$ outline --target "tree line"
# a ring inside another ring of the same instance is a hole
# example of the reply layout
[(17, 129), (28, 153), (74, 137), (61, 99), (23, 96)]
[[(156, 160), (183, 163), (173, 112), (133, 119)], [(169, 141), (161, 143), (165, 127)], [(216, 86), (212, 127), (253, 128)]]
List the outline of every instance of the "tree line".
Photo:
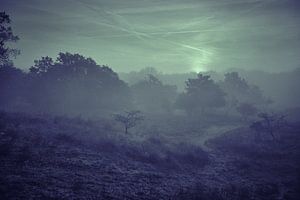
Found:
[(186, 86), (184, 92), (178, 92), (176, 86), (165, 84), (161, 81), (153, 74), (149, 73), (142, 79), (134, 84), (129, 86), (127, 83), (120, 79), (117, 73), (107, 66), (97, 64), (92, 58), (87, 58), (79, 54), (66, 52), (60, 52), (56, 59), (46, 56), (34, 61), (28, 72), (24, 72), (13, 65), (12, 59), (21, 52), (7, 45), (11, 42), (16, 42), (19, 38), (13, 34), (10, 24), (11, 22), (9, 16), (4, 12), (0, 12), (0, 19), (1, 28), (0, 37), (0, 108), (5, 110), (60, 114), (81, 115), (96, 115), (117, 112), (124, 110), (138, 110), (148, 113), (172, 113), (177, 110), (181, 110), (190, 115), (203, 115), (220, 111), (227, 112), (238, 112), (246, 118), (251, 115), (256, 114), (258, 108), (269, 104), (271, 101), (265, 97), (262, 92), (258, 87), (249, 84), (235, 72), (227, 73), (222, 81), (214, 81), (210, 76), (199, 73), (196, 78), (190, 78), (186, 80)]

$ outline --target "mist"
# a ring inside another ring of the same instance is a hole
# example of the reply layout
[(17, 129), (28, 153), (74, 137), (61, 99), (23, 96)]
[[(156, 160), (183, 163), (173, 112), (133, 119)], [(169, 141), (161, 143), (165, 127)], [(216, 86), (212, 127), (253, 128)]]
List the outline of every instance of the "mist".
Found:
[(1, 2), (0, 23), (0, 162), (0, 199), (169, 199), (179, 200), (193, 199), (197, 200), (286, 199), (299, 199), (300, 117), (300, 94), (299, 26), (298, 2), (291, 0), (268, 0), (184, 1), (111, 1), (75, 0), (46, 2), (30, 0), (26, 2), (13, 0)]

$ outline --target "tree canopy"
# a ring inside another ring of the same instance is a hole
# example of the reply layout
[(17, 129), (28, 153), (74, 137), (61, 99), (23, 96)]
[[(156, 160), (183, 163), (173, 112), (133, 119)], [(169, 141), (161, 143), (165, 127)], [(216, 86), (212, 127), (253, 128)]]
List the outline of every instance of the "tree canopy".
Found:
[(41, 60), (36, 60), (34, 66), (30, 67), (31, 83), (31, 87), (34, 92), (30, 93), (31, 102), (34, 102), (42, 110), (48, 108), (54, 111), (62, 111), (66, 112), (73, 111), (77, 111), (78, 113), (90, 111), (95, 111), (100, 108), (105, 109), (117, 109), (121, 107), (130, 105), (131, 98), (129, 88), (124, 82), (119, 79), (118, 75), (109, 68), (110, 67), (97, 65), (93, 59), (77, 54), (73, 54), (66, 52), (68, 53), (59, 53), (55, 63), (51, 57), (42, 57)]
[(270, 100), (265, 97), (259, 87), (255, 85), (251, 85), (236, 72), (229, 72), (231, 73), (226, 73), (225, 76), (224, 81), (220, 83), (221, 88), (226, 92), (227, 96), (226, 98), (229, 105), (235, 108), (241, 104), (253, 104), (257, 106), (264, 105), (270, 103)]
[(144, 111), (153, 112), (170, 111), (177, 93), (176, 92), (176, 86), (168, 85), (162, 83), (158, 78), (151, 74), (148, 74), (146, 78), (143, 80), (138, 82), (131, 87), (135, 100), (135, 102), (139, 108), (140, 109)]
[(21, 52), (20, 51), (14, 48), (10, 47), (8, 43), (13, 42), (15, 42), (19, 40), (18, 36), (14, 35), (14, 34), (10, 25), (11, 21), (10, 17), (4, 12), (0, 12), (0, 66), (10, 64), (12, 64), (11, 57), (11, 56), (15, 56), (19, 54)]
[(219, 85), (214, 82), (210, 77), (209, 75), (204, 75), (200, 73), (199, 73), (195, 79), (188, 79), (186, 82), (186, 88), (184, 92), (179, 96), (177, 102), (177, 106), (186, 110), (187, 112), (192, 113), (199, 111), (203, 111), (207, 108), (216, 108), (221, 107), (225, 105), (225, 94), (219, 86)]

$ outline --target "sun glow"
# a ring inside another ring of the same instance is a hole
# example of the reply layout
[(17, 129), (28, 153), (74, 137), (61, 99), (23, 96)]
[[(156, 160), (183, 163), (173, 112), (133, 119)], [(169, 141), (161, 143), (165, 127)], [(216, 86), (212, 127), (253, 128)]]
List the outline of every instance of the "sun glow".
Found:
[(198, 67), (195, 67), (191, 70), (194, 72), (198, 73), (208, 71), (206, 69), (201, 66), (196, 66)]
[(207, 48), (204, 52), (204, 49), (200, 54), (194, 55), (191, 59), (191, 63), (192, 71), (196, 72), (197, 73), (201, 72), (205, 72), (209, 70), (209, 66), (212, 62), (213, 58), (213, 56), (216, 56), (216, 52), (215, 49), (211, 48)]

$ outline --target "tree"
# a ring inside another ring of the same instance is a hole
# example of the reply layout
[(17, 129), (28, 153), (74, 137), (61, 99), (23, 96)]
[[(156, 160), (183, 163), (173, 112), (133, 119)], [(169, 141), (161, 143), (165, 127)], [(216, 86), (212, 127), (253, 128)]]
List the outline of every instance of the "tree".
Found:
[(241, 104), (246, 103), (250, 104), (254, 104), (257, 106), (262, 105), (266, 105), (270, 103), (269, 99), (265, 98), (262, 92), (259, 87), (255, 85), (251, 85), (236, 72), (229, 72), (231, 73), (226, 73), (224, 76), (224, 81), (220, 83), (221, 88), (226, 92), (227, 96), (227, 103), (230, 108), (231, 109), (235, 108)]
[(259, 121), (253, 122), (250, 126), (250, 128), (256, 132), (259, 136), (260, 139), (260, 135), (262, 132), (267, 133), (274, 139), (272, 140), (276, 140), (275, 132), (280, 130), (285, 127), (287, 122), (286, 121), (284, 116), (282, 115), (278, 115), (273, 113), (271, 114), (265, 113), (261, 113), (257, 115), (260, 119)]
[(30, 72), (34, 74), (41, 74), (46, 73), (52, 66), (53, 68), (54, 63), (52, 58), (47, 56), (46, 57), (42, 57), (41, 60), (34, 60), (34, 66), (30, 67)]
[(183, 108), (184, 109), (189, 113), (194, 113), (199, 111), (199, 109), (202, 113), (206, 108), (216, 108), (223, 107), (225, 104), (225, 94), (219, 86), (211, 79), (209, 75), (204, 75), (200, 73), (199, 73), (195, 79), (188, 79), (186, 82), (186, 87), (185, 92), (182, 93), (178, 98), (176, 104), (179, 108)]
[(151, 74), (148, 74), (146, 78), (143, 80), (138, 82), (131, 87), (135, 101), (136, 105), (142, 110), (148, 112), (159, 112), (164, 111), (171, 112), (174, 101), (175, 98), (177, 94), (176, 90), (176, 86), (168, 85), (163, 84), (158, 78)]
[(248, 85), (247, 81), (239, 76), (238, 72), (229, 72), (224, 75), (224, 83), (225, 87), (229, 89), (229, 88), (235, 92), (239, 93), (241, 92), (249, 89), (249, 85)]
[(123, 82), (113, 70), (106, 66), (99, 66), (93, 59), (77, 54), (67, 53), (61, 53), (60, 52), (55, 62), (51, 57), (44, 57), (40, 60), (36, 60), (30, 70), (31, 83), (30, 86), (31, 91), (29, 96), (30, 100), (39, 111), (63, 114), (82, 114), (95, 115), (100, 113), (103, 114), (110, 114), (111, 111), (117, 111), (131, 106), (131, 96), (129, 87)]
[(145, 118), (142, 116), (140, 111), (128, 111), (124, 113), (126, 114), (117, 114), (114, 116), (115, 120), (123, 124), (124, 125), (125, 133), (126, 134), (128, 134), (128, 129), (134, 127)]
[(158, 72), (156, 68), (151, 67), (147, 67), (137, 71), (132, 71), (128, 73), (120, 73), (121, 78), (131, 85), (133, 85), (139, 82), (145, 80), (143, 79), (149, 75), (152, 75), (156, 77), (160, 77), (162, 74), (159, 72)]
[(5, 65), (12, 64), (12, 61), (10, 59), (11, 56), (17, 56), (20, 52), (19, 50), (9, 47), (7, 43), (11, 42), (15, 42), (19, 40), (18, 36), (14, 35), (12, 29), (10, 25), (11, 21), (9, 15), (8, 15), (4, 12), (0, 12), (0, 66), (3, 65)]
[(0, 108), (3, 109), (10, 109), (8, 110), (14, 109), (21, 104), (24, 103), (24, 98), (23, 100), (25, 88), (25, 73), (21, 70), (14, 67), (11, 58), (16, 56), (20, 53), (19, 50), (13, 48), (8, 44), (19, 40), (18, 36), (15, 36), (10, 25), (11, 21), (10, 17), (4, 12), (0, 12)]

